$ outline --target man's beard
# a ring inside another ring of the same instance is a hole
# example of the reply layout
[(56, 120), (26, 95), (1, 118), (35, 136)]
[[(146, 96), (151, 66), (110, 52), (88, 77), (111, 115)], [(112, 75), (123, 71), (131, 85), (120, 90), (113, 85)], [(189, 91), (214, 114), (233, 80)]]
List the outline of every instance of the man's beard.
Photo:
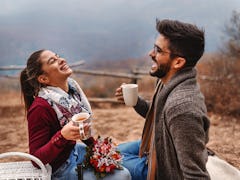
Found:
[(171, 61), (167, 61), (169, 62), (166, 64), (161, 64), (156, 71), (152, 72), (152, 71), (149, 72), (151, 76), (152, 76), (156, 77), (161, 78), (165, 77), (168, 72), (170, 71)]

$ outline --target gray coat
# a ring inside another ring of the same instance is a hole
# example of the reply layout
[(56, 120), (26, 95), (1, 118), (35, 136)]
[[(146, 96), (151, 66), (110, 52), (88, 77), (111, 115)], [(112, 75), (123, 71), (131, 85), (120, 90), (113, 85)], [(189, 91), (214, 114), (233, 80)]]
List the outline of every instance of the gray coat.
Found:
[[(157, 163), (157, 167), (156, 179), (167, 180), (192, 179), (210, 179), (206, 169), (207, 155), (206, 143), (208, 142), (208, 137), (209, 121), (203, 95), (201, 93), (196, 80), (196, 70), (191, 68), (185, 68), (178, 72), (160, 91), (156, 92), (156, 96), (154, 104), (156, 112), (154, 117), (155, 127), (155, 138), (154, 140), (156, 148)], [(149, 103), (140, 98), (139, 99), (137, 104), (134, 109), (145, 118), (149, 108)]]

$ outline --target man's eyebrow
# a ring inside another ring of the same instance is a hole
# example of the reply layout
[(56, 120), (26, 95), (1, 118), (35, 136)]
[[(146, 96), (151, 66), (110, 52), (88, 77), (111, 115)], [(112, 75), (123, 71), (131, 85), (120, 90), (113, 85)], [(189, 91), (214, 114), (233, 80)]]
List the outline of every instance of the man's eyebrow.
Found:
[(154, 44), (154, 46), (161, 50), (163, 49), (158, 46), (159, 45)]
[(167, 52), (169, 50), (165, 49), (165, 47), (161, 48), (161, 47), (155, 44), (153, 45), (158, 48), (160, 51)]

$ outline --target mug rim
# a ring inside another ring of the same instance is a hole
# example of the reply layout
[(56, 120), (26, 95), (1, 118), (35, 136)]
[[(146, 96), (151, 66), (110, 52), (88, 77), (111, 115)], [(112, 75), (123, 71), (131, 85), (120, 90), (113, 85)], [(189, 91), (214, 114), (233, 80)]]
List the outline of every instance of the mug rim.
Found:
[[(76, 118), (82, 114), (86, 114), (87, 116), (85, 120), (82, 121), (84, 121), (90, 118), (90, 114), (87, 112), (79, 112), (81, 113), (74, 114), (71, 119), (72, 119), (72, 121), (76, 122)], [(79, 121), (78, 120), (78, 122), (79, 122)]]
[(124, 84), (120, 86), (123, 88), (128, 88), (126, 87), (130, 88), (134, 88), (138, 87), (138, 84), (135, 84), (131, 83), (129, 84)]

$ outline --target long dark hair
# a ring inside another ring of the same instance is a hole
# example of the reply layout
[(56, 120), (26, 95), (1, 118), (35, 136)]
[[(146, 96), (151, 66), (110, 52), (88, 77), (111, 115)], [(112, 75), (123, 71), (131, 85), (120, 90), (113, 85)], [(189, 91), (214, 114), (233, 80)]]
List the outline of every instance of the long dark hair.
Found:
[(27, 111), (30, 107), (35, 97), (38, 93), (41, 86), (42, 86), (38, 81), (37, 79), (39, 75), (40, 75), (43, 73), (42, 69), (42, 65), (40, 60), (40, 56), (44, 50), (40, 50), (31, 54), (27, 61), (27, 65), (26, 68), (23, 69), (20, 75), (20, 78), (21, 92), (23, 96), (25, 105), (25, 110)]

